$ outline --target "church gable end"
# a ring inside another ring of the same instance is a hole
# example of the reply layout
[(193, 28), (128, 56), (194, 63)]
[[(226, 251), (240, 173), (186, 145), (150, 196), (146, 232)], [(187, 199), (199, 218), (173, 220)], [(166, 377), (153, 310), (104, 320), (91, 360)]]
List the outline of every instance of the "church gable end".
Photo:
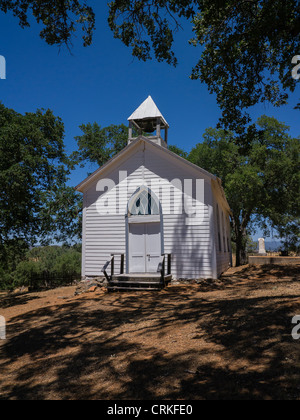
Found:
[[(162, 268), (167, 266), (174, 279), (216, 278), (229, 265), (231, 258), (229, 247), (229, 208), (218, 178), (169, 151), (165, 141), (161, 136), (161, 129), (168, 131), (169, 126), (150, 96), (129, 119), (130, 125), (135, 124), (135, 129), (141, 130), (137, 138), (129, 136), (129, 145), (114, 158), (84, 181), (76, 188), (84, 194), (83, 229), (83, 254), (82, 261), (84, 277), (97, 277), (102, 274), (102, 269), (111, 263), (115, 271), (123, 271), (126, 276), (150, 275), (159, 282)], [(145, 130), (149, 131), (156, 129), (155, 135), (145, 136)]]

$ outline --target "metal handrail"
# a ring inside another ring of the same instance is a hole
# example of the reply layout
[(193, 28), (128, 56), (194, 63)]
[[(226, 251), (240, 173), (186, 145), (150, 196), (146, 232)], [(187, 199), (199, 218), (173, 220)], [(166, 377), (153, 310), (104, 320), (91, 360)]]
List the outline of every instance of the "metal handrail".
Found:
[(164, 256), (166, 260), (166, 257), (168, 257), (167, 268), (167, 275), (170, 275), (171, 274), (172, 258), (172, 254), (168, 253), (162, 254), (163, 258)]
[(166, 254), (162, 254), (162, 260), (160, 264), (159, 265), (159, 270), (161, 274), (161, 281), (164, 285), (165, 284), (166, 270), (166, 257), (168, 257), (167, 268), (167, 275), (171, 275), (172, 256), (172, 254), (168, 254), (164, 253)]
[[(111, 259), (108, 261), (106, 263), (103, 267), (101, 271), (104, 275), (109, 283), (110, 281), (111, 283), (113, 277), (115, 273), (115, 259), (116, 255), (121, 257), (120, 266), (120, 275), (124, 274), (125, 260), (125, 254), (119, 253), (114, 253), (116, 254), (111, 254)], [(160, 272), (161, 276), (161, 282), (165, 284), (165, 279), (166, 275), (171, 275), (172, 258), (172, 254), (168, 254), (166, 253), (161, 255), (162, 260), (161, 261), (158, 268), (158, 272)], [(111, 273), (110, 277), (107, 273), (107, 270), (111, 265)], [(166, 271), (166, 258), (168, 258), (167, 261), (167, 274)]]
[[(116, 254), (111, 254), (111, 259), (108, 261), (106, 263), (101, 270), (109, 283), (111, 281), (115, 271), (115, 257), (116, 255), (120, 255), (121, 256), (120, 269), (120, 275), (124, 274), (125, 256), (125, 254), (121, 254), (115, 253)], [(111, 265), (111, 273), (110, 277), (107, 273), (107, 270), (110, 265)]]

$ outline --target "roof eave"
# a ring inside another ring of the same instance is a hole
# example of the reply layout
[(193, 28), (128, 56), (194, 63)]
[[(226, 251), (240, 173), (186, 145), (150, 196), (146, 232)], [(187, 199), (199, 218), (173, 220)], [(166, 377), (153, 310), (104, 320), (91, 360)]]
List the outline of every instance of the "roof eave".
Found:
[(120, 152), (109, 160), (106, 164), (96, 170), (96, 171), (75, 187), (75, 191), (76, 190), (83, 193), (87, 185), (89, 184), (97, 177), (108, 167), (114, 162), (118, 160), (130, 150), (138, 145), (139, 143), (144, 142), (159, 150), (164, 152), (174, 157), (179, 161), (187, 165), (200, 172), (209, 178), (216, 183), (227, 208), (231, 215), (231, 210), (225, 195), (221, 179), (207, 171), (192, 163), (178, 155), (166, 148), (162, 148), (162, 147), (154, 143), (143, 136), (139, 136), (137, 139), (128, 145)]

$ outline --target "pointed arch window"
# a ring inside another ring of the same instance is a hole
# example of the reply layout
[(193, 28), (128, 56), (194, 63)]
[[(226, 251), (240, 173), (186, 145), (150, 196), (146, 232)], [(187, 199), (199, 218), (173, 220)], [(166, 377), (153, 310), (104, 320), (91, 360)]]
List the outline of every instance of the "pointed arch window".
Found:
[(160, 213), (159, 201), (155, 195), (150, 189), (145, 187), (141, 187), (132, 197), (129, 202), (128, 208), (128, 212), (129, 216), (142, 216), (159, 215)]

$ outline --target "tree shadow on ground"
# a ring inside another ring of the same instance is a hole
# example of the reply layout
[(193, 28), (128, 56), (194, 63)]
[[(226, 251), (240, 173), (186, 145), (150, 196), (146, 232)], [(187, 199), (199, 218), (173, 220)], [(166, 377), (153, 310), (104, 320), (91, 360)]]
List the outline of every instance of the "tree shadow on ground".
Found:
[(234, 272), (229, 271), (223, 274), (218, 280), (210, 279), (205, 279), (198, 281), (199, 287), (202, 292), (209, 292), (219, 290), (225, 290), (231, 288), (235, 288), (246, 283), (249, 289), (254, 289), (271, 288), (279, 284), (291, 284), (291, 282), (296, 282), (300, 280), (300, 266), (279, 266), (275, 265), (253, 266), (247, 266), (249, 265), (241, 267)]
[(28, 293), (8, 294), (0, 297), (0, 308), (3, 309), (12, 307), (17, 306), (24, 305), (33, 300), (39, 299), (39, 297), (27, 292)]
[(1, 356), (0, 363), (0, 399), (100, 399), (145, 400), (188, 399), (299, 399), (300, 359), (299, 344), (291, 339), (291, 318), (299, 306), (299, 294), (238, 298), (229, 294), (208, 295), (200, 292), (198, 287), (173, 287), (161, 293), (121, 294), (105, 294), (98, 298), (78, 299), (60, 306), (43, 308), (14, 318), (8, 326), (8, 339), (0, 347)]
[(299, 275), (300, 265), (257, 265), (251, 266), (247, 265), (241, 267), (234, 272), (235, 273), (230, 272), (223, 274), (222, 278), (237, 278), (241, 280), (249, 280), (253, 275), (257, 280), (261, 279), (265, 280), (270, 275), (273, 277), (280, 279), (288, 277), (290, 281), (299, 281)]

